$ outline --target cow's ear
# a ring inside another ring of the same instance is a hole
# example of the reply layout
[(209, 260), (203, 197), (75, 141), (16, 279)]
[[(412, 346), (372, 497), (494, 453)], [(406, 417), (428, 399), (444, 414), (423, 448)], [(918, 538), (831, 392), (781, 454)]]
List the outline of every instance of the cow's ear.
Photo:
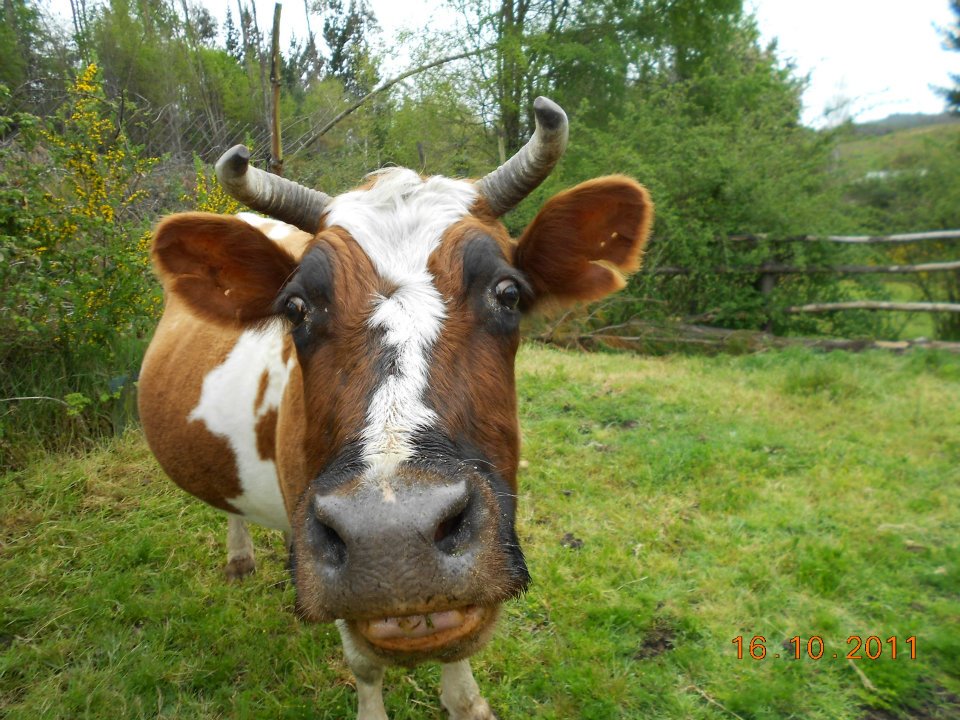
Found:
[(236, 217), (201, 213), (184, 213), (168, 217), (159, 224), (154, 235), (152, 250), (153, 260), (166, 290), (177, 295), (195, 312), (215, 322), (241, 324), (261, 320), (272, 314), (276, 296), (298, 265), (293, 257), (256, 228)]
[(625, 287), (627, 275), (638, 269), (653, 217), (653, 205), (646, 190), (632, 179), (621, 176), (609, 176), (588, 181), (555, 196), (548, 201), (520, 238), (514, 258), (515, 265), (529, 278), (539, 300), (551, 298), (562, 303), (596, 300)]

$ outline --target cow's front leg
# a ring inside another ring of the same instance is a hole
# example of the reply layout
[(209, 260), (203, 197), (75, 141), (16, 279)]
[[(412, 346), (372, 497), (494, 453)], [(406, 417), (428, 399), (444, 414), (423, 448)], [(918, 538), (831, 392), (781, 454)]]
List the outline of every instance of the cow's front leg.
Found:
[(481, 696), (479, 688), (474, 678), (468, 660), (462, 660), (457, 662), (443, 665), (441, 673), (441, 703), (449, 713), (451, 720), (497, 720), (486, 700)]
[(229, 513), (228, 518), (227, 549), (227, 563), (223, 570), (228, 580), (237, 580), (255, 572), (254, 547), (246, 522), (241, 517)]
[(384, 666), (373, 661), (361, 653), (355, 644), (344, 621), (337, 621), (337, 626), (341, 636), (345, 658), (357, 681), (358, 709), (358, 720), (389, 720), (383, 703), (382, 690), (382, 684), (384, 673)]

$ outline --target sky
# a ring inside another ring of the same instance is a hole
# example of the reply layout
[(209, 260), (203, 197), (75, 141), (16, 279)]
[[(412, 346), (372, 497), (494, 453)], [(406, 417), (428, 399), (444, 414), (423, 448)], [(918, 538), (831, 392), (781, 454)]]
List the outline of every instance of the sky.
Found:
[[(960, 52), (944, 51), (938, 28), (948, 27), (953, 19), (948, 0), (745, 0), (745, 6), (755, 14), (763, 43), (777, 41), (779, 58), (792, 63), (800, 77), (809, 77), (809, 85), (804, 94), (803, 123), (818, 128), (850, 118), (860, 122), (878, 119), (897, 113), (940, 113), (945, 105), (931, 86), (951, 86), (949, 73), (960, 74)], [(451, 23), (451, 13), (437, 0), (369, 0), (383, 31), (384, 46), (389, 50), (392, 39), (403, 29), (414, 31)], [(284, 3), (282, 14), (285, 35), (305, 36), (304, 3), (298, 0)], [(228, 5), (236, 12), (236, 0), (207, 0), (203, 4), (222, 20)], [(256, 0), (261, 27), (271, 24), (274, 0)], [(397, 74), (406, 68), (402, 58), (393, 61)], [(54, 7), (63, 6), (70, 13), (67, 0), (53, 0)], [(839, 112), (827, 113), (829, 107), (840, 107)]]
[(810, 84), (804, 95), (804, 124), (818, 126), (830, 124), (830, 118), (824, 118), (824, 109), (845, 100), (848, 114), (858, 122), (879, 119), (895, 113), (940, 113), (944, 107), (944, 101), (930, 86), (951, 86), (949, 73), (960, 74), (960, 52), (944, 50), (938, 28), (948, 27), (955, 16), (950, 12), (948, 0), (782, 0), (747, 0), (747, 6), (753, 8), (764, 41), (778, 40), (778, 57), (794, 62), (799, 75), (810, 75)]

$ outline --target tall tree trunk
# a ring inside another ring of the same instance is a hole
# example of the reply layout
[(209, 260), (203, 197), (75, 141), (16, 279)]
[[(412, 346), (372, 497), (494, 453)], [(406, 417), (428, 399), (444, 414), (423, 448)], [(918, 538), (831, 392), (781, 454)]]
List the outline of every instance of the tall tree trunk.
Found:
[(272, 88), (271, 143), (270, 172), (279, 176), (283, 176), (283, 160), (281, 134), (280, 103), (281, 77), (280, 79), (281, 61), (279, 44), (280, 22), (282, 3), (276, 2), (274, 10), (271, 50), (271, 67), (270, 80)]
[(526, 89), (529, 72), (524, 55), (524, 38), (527, 16), (530, 8), (528, 0), (503, 0), (499, 14), (498, 40), (501, 48), (498, 59), (498, 77), (497, 82), (500, 125), (505, 152), (508, 157), (514, 154), (523, 144), (527, 135), (524, 120), (526, 113)]
[(256, 2), (251, 2), (251, 11), (254, 33), (257, 43), (256, 49), (260, 75), (260, 85), (262, 101), (263, 117), (269, 118), (270, 108), (270, 92), (268, 87), (267, 70), (267, 61), (259, 25), (256, 6)]
[(76, 39), (77, 47), (80, 58), (84, 65), (88, 65), (90, 61), (87, 33), (86, 14), (86, 5), (85, 0), (70, 0), (71, 11)]
[(311, 11), (309, 5), (309, 0), (304, 0), (304, 5), (307, 33), (307, 45), (308, 59), (311, 75), (308, 79), (308, 83), (314, 79), (314, 75), (319, 75), (321, 66), (321, 62), (316, 45), (316, 40), (312, 28), (310, 20)]

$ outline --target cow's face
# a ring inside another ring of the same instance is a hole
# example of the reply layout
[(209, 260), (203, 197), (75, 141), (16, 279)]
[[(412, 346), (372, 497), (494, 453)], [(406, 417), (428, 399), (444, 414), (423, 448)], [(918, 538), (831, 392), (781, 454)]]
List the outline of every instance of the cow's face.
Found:
[(524, 590), (529, 578), (514, 528), (519, 444), (513, 367), (523, 313), (546, 301), (593, 300), (623, 286), (622, 272), (635, 270), (652, 211), (645, 191), (630, 179), (615, 177), (592, 181), (552, 198), (517, 242), (487, 211), (471, 183), (438, 178), (424, 180), (409, 170), (393, 170), (375, 177), (371, 185), (333, 200), (323, 226), (301, 257), (296, 259), (249, 222), (236, 218), (197, 214), (174, 215), (159, 226), (153, 253), (168, 286), (196, 311), (216, 321), (242, 325), (281, 321), (297, 360), (280, 412), (276, 449), (293, 531), (294, 574), (301, 614), (314, 620), (344, 619), (368, 651), (412, 663), (428, 656), (451, 660), (469, 655), (490, 634), (500, 603)]
[(395, 169), (375, 175), (366, 186), (326, 203), (320, 229), (301, 256), (295, 258), (256, 227), (241, 219), (200, 214), (174, 215), (158, 227), (153, 256), (167, 286), (196, 312), (217, 322), (244, 326), (281, 321), (297, 361), (285, 393), (277, 426), (276, 457), (293, 530), (292, 554), (298, 609), (309, 620), (344, 619), (349, 635), (362, 650), (397, 662), (414, 663), (429, 657), (450, 661), (471, 655), (490, 635), (501, 603), (525, 590), (529, 577), (514, 527), (519, 443), (513, 368), (522, 314), (541, 304), (594, 300), (624, 286), (623, 274), (636, 269), (653, 213), (645, 190), (626, 177), (593, 180), (551, 198), (518, 241), (510, 238), (476, 183), (436, 177), (424, 179), (409, 170)]

